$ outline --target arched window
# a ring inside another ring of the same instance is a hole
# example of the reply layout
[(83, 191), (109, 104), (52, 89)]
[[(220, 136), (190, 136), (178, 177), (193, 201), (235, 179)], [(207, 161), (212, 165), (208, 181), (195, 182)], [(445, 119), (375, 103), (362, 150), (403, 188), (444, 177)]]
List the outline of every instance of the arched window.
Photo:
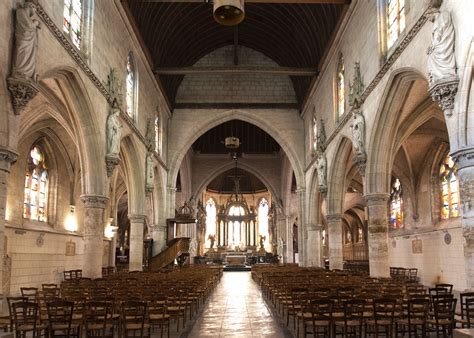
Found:
[(397, 40), (405, 28), (405, 0), (387, 0), (386, 7), (386, 21), (387, 33), (386, 31), (387, 39), (387, 49), (391, 48)]
[(243, 216), (245, 215), (245, 211), (243, 207), (238, 205), (233, 205), (235, 206), (231, 206), (229, 210), (229, 216)]
[(359, 225), (357, 228), (357, 242), (362, 242), (364, 241), (364, 237), (363, 228)]
[(213, 199), (211, 198), (207, 201), (206, 206), (206, 232), (205, 236), (206, 248), (210, 248), (210, 245), (211, 241), (209, 237), (211, 236), (215, 236), (216, 234), (216, 216), (217, 214), (216, 205)]
[(126, 75), (126, 111), (128, 115), (133, 119), (135, 119), (134, 113), (135, 103), (136, 79), (135, 65), (134, 63), (133, 56), (130, 51), (127, 58)]
[(402, 187), (400, 182), (398, 178), (393, 179), (392, 187), (390, 197), (390, 223), (392, 228), (396, 229), (403, 228), (403, 206), (402, 191)]
[(459, 186), (457, 174), (457, 167), (449, 154), (440, 165), (441, 196), (442, 200), (441, 213), (441, 218), (446, 219), (459, 216)]
[(48, 183), (48, 173), (44, 153), (36, 144), (29, 152), (27, 170), (26, 169), (24, 192), (24, 208), (23, 217), (26, 219), (34, 220), (42, 222), (47, 222)]
[(264, 242), (267, 244), (269, 240), (268, 217), (269, 209), (268, 201), (264, 198), (262, 198), (258, 206), (258, 223), (259, 235), (264, 236), (266, 238)]
[(64, 7), (63, 30), (68, 35), (76, 48), (81, 49), (81, 42), (83, 37), (82, 33), (83, 11), (83, 0), (64, 0)]
[(154, 145), (156, 153), (160, 153), (160, 125), (159, 116), (155, 116), (154, 126), (155, 140), (155, 145)]
[(315, 154), (317, 150), (317, 142), (318, 132), (317, 119), (315, 115), (314, 114), (312, 121), (312, 148), (313, 154)]
[(350, 229), (348, 228), (350, 227), (346, 227), (345, 230), (345, 243), (347, 244), (351, 244), (352, 242), (352, 234)]
[(339, 57), (338, 65), (337, 70), (337, 76), (336, 81), (337, 91), (336, 95), (337, 99), (337, 116), (338, 118), (344, 114), (345, 112), (345, 83), (344, 66), (344, 62), (342, 54)]

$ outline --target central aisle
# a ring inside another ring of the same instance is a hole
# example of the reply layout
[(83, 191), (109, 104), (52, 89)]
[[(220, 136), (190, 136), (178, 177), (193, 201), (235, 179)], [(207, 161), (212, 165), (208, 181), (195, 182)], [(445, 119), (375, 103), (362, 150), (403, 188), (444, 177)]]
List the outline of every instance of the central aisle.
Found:
[(252, 280), (250, 272), (225, 272), (220, 282), (209, 299), (188, 335), (188, 337), (223, 337), (231, 336), (248, 337), (291, 337), (291, 335), (284, 326), (280, 325), (279, 319), (273, 316), (272, 312), (268, 307), (260, 292), (258, 285)]

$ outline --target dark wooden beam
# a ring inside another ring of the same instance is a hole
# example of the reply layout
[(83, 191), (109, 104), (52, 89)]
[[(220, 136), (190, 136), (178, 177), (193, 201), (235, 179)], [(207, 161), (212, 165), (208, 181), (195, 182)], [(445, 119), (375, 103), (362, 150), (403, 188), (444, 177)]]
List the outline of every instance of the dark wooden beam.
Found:
[(275, 75), (298, 76), (314, 76), (318, 74), (318, 70), (314, 68), (277, 67), (271, 68), (246, 67), (178, 67), (174, 68), (158, 68), (153, 71), (157, 75), (209, 75), (242, 74), (258, 74)]
[(214, 103), (176, 103), (173, 109), (203, 109), (207, 110), (212, 109), (294, 109), (299, 110), (299, 104), (295, 103), (241, 103), (239, 102), (235, 103), (219, 102)]
[(239, 62), (238, 57), (238, 46), (239, 42), (238, 31), (238, 25), (235, 25), (234, 28), (234, 65), (237, 66)]
[[(245, 0), (245, 3), (258, 3), (291, 4), (332, 4), (343, 5), (350, 4), (352, 0)], [(209, 3), (209, 0), (134, 0), (140, 2), (146, 2), (167, 3)]]

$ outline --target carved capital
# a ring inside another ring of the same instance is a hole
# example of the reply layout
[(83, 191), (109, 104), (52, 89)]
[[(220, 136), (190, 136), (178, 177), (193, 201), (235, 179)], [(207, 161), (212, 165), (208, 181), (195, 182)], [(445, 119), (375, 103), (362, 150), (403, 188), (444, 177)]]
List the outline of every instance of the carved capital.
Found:
[(109, 200), (109, 198), (105, 196), (101, 195), (89, 194), (84, 194), (86, 195), (81, 195), (81, 200), (84, 204), (85, 208), (98, 208), (105, 209)]
[(0, 170), (3, 171), (10, 172), (10, 167), (16, 162), (18, 155), (19, 154), (10, 149), (4, 148), (0, 148)]
[(145, 215), (135, 214), (129, 214), (128, 217), (130, 221), (130, 223), (142, 223), (142, 225), (145, 221), (146, 216)]
[(342, 221), (342, 215), (340, 214), (330, 214), (332, 215), (327, 215), (326, 218), (327, 222), (337, 222)]
[(352, 158), (353, 163), (357, 165), (359, 172), (363, 177), (365, 176), (365, 172), (367, 159), (367, 156), (365, 152), (361, 152), (363, 153), (354, 154)]
[(307, 224), (306, 226), (306, 230), (309, 231), (321, 231), (322, 227), (320, 224)]
[(462, 170), (463, 169), (469, 167), (474, 167), (474, 147), (467, 147), (454, 151), (451, 155), (456, 163), (457, 163), (458, 169)]
[(373, 194), (369, 194), (364, 196), (364, 200), (365, 200), (368, 206), (381, 205), (387, 204), (390, 197), (390, 195), (389, 194), (381, 193), (377, 193)]
[(118, 156), (114, 155), (106, 155), (105, 160), (106, 163), (107, 177), (111, 177), (113, 173), (115, 167), (120, 163), (120, 159)]
[(447, 117), (451, 117), (454, 107), (454, 101), (458, 90), (459, 78), (449, 78), (440, 80), (431, 84), (429, 88), (429, 92), (433, 100), (437, 102)]
[(31, 100), (35, 97), (39, 90), (36, 84), (31, 80), (19, 78), (9, 77), (7, 80), (7, 87), (11, 95), (15, 115), (19, 115)]

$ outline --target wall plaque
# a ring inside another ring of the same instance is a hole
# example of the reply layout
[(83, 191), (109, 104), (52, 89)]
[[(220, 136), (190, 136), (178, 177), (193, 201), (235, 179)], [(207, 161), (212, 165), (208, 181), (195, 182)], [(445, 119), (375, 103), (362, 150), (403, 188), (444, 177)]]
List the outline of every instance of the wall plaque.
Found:
[(421, 254), (423, 252), (422, 247), (422, 240), (420, 239), (416, 239), (412, 241), (412, 253), (417, 254)]
[(71, 240), (66, 243), (66, 256), (75, 256), (76, 247), (76, 243), (73, 241)]

